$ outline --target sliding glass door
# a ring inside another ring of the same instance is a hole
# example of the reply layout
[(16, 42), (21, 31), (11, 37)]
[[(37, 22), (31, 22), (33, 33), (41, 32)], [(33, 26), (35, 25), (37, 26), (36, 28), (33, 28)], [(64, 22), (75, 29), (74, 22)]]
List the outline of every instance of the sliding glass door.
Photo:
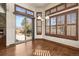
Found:
[(32, 36), (33, 31), (32, 26), (32, 19), (27, 17), (26, 18), (24, 26), (25, 24), (25, 34), (26, 40), (31, 40), (33, 35)]
[(25, 29), (24, 31), (25, 25), (24, 27), (23, 22), (25, 22), (25, 17), (21, 15), (16, 15), (16, 42), (20, 42), (25, 41)]
[(33, 34), (32, 27), (32, 19), (25, 16), (20, 15), (16, 15), (16, 42), (18, 43), (23, 42), (27, 40), (31, 40), (32, 38), (32, 32)]

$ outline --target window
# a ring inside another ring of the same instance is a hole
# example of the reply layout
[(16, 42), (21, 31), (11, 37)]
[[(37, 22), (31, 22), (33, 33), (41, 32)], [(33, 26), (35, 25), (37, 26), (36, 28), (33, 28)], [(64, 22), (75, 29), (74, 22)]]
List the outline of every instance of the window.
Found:
[(67, 3), (66, 6), (68, 8), (72, 7), (77, 6), (77, 3)]
[(51, 17), (51, 34), (56, 34), (56, 17)]
[(27, 14), (33, 15), (33, 12), (28, 10), (27, 9)]
[(56, 12), (56, 8), (52, 8), (51, 11), (51, 13), (55, 13)]
[[(41, 19), (37, 19), (36, 22), (36, 26), (37, 30), (36, 28), (37, 32), (37, 35), (41, 35), (42, 33), (42, 23)], [(37, 17), (40, 16), (42, 17), (42, 12), (37, 12), (36, 15)]]
[(60, 11), (65, 9), (65, 4), (61, 4), (57, 6), (57, 11)]
[(68, 13), (67, 16), (67, 35), (70, 36), (76, 36), (76, 13), (75, 12), (73, 13)]
[(60, 15), (58, 16), (57, 17), (57, 34), (62, 35), (66, 34), (65, 33), (65, 15)]
[(20, 7), (16, 6), (16, 11), (22, 12), (26, 13), (26, 10)]
[[(50, 19), (49, 20), (46, 20), (46, 23), (45, 23), (45, 33), (46, 33), (46, 36), (48, 34), (48, 35), (56, 36), (56, 37), (67, 38), (67, 39), (71, 39), (71, 40), (78, 40), (78, 14), (77, 13), (78, 13), (78, 9), (75, 9), (75, 10), (70, 10), (70, 11), (64, 12), (61, 14), (61, 12), (60, 11), (66, 11), (68, 9), (72, 8), (72, 7), (75, 7), (79, 5), (77, 3), (63, 3), (56, 6), (45, 11), (45, 14), (47, 16), (48, 15), (50, 16)], [(53, 14), (54, 16), (50, 15)], [(58, 12), (58, 13), (57, 12)], [(56, 15), (57, 14), (57, 15)]]
[(46, 31), (45, 33), (47, 34), (50, 34), (50, 20), (45, 20), (46, 22), (45, 21), (46, 25), (46, 29), (45, 27)]
[(15, 5), (15, 13), (19, 12), (19, 14), (30, 15), (32, 15), (33, 17), (34, 13), (34, 12), (30, 10), (25, 8), (18, 5)]
[(42, 33), (42, 21), (37, 19), (37, 24), (36, 22), (37, 30), (37, 35), (41, 35)]
[(66, 10), (70, 8), (78, 6), (78, 3), (63, 3), (56, 5), (56, 6), (49, 9), (45, 11), (45, 15), (47, 16), (48, 15), (52, 15), (50, 14), (56, 13), (61, 11)]

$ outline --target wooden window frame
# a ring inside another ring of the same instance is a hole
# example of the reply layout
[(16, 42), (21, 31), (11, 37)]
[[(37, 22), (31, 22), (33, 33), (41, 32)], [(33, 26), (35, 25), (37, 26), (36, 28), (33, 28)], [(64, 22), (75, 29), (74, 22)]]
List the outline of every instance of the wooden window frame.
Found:
[[(51, 35), (55, 36), (57, 33), (57, 17), (55, 16), (51, 16), (53, 17), (50, 17), (50, 35)], [(52, 28), (51, 22), (51, 18), (55, 17), (56, 17), (56, 25), (52, 25), (55, 26), (56, 26), (56, 33), (54, 34), (51, 33), (51, 26)]]
[[(50, 9), (50, 14), (56, 13), (57, 12), (57, 8), (55, 7), (54, 7)], [(55, 12), (51, 12), (52, 9), (56, 9), (56, 11)]]
[[(36, 29), (37, 35), (42, 35), (42, 22), (40, 19), (36, 19)], [(36, 18), (38, 17), (38, 13), (39, 15), (40, 13), (42, 18), (42, 12), (36, 12)], [(38, 27), (40, 27), (41, 28), (41, 32), (39, 34), (38, 29)], [(38, 21), (41, 21), (41, 25), (39, 26), (38, 25)]]
[[(49, 9), (45, 11), (45, 16), (52, 14), (51, 13), (50, 9)], [(49, 12), (48, 14), (46, 13)]]
[[(25, 15), (33, 16), (34, 18), (34, 11), (31, 10), (23, 7), (19, 5), (15, 4), (15, 9), (14, 13), (18, 14)], [(19, 7), (26, 10), (27, 12), (27, 10), (33, 13), (33, 15), (29, 14), (28, 15), (26, 11), (26, 13), (18, 11), (16, 11), (16, 7)]]
[[(64, 32), (65, 30), (65, 18), (64, 18), (64, 24), (63, 24), (58, 25), (57, 23), (57, 31), (58, 31), (58, 26), (64, 26)], [(64, 13), (60, 14), (59, 14), (56, 16), (58, 21), (58, 17), (60, 16), (60, 17), (64, 15), (64, 17), (66, 17), (65, 16)], [(58, 32), (57, 33), (57, 35), (62, 36), (62, 34), (58, 34)], [(65, 31), (64, 34), (63, 36), (65, 36)]]
[[(47, 34), (46, 33), (46, 20), (45, 23), (45, 34), (49, 36), (53, 36), (61, 38), (64, 38), (72, 40), (78, 40), (78, 9), (74, 9), (76, 10), (73, 10), (63, 13), (53, 16), (49, 17), (51, 18), (52, 17), (56, 17), (56, 34), (49, 34), (51, 33)], [(68, 13), (72, 13), (75, 12), (76, 14), (76, 36), (67, 36), (67, 15)], [(64, 35), (58, 35), (57, 32), (57, 16), (59, 15), (64, 15), (65, 17), (65, 23), (64, 27), (65, 25), (65, 31), (64, 29), (65, 33)], [(51, 30), (51, 28), (48, 29)], [(49, 22), (51, 23), (51, 21)], [(51, 25), (52, 24), (50, 24), (50, 25)]]
[[(53, 14), (61, 11), (65, 10), (78, 6), (78, 3), (74, 3), (77, 4), (70, 7), (67, 7), (67, 4), (69, 3), (61, 3), (53, 7), (48, 9), (48, 10), (45, 11), (45, 16)], [(65, 6), (65, 8), (59, 11), (58, 12), (57, 8), (60, 6), (63, 5)], [(53, 9), (56, 8), (56, 11), (56, 12), (51, 13), (52, 8)], [(46, 14), (49, 10), (49, 14), (46, 15)]]
[(68, 3), (66, 3), (66, 9), (68, 9), (78, 6), (78, 3), (74, 3), (77, 4), (69, 7), (67, 7), (67, 4), (70, 4)]
[[(66, 18), (67, 18), (67, 14), (72, 13), (74, 13), (75, 11), (76, 15), (76, 24), (70, 24), (72, 25), (76, 25), (76, 36), (67, 36), (68, 38), (73, 38), (71, 39), (75, 40), (73, 39), (78, 40), (78, 9), (74, 10), (73, 10), (66, 13)], [(67, 25), (68, 25), (66, 22), (66, 35), (67, 35)], [(67, 23), (67, 19), (66, 20)]]
[[(50, 21), (49, 19), (49, 25), (47, 26), (46, 23), (47, 20), (45, 20), (45, 34), (50, 36), (51, 28), (50, 30), (51, 26)], [(46, 27), (48, 27), (49, 27), (49, 33), (46, 33)]]
[[(56, 6), (57, 10), (57, 12), (58, 12), (62, 11), (66, 9), (66, 4), (64, 3), (62, 3)], [(59, 10), (57, 9), (61, 6), (64, 5), (64, 9)]]

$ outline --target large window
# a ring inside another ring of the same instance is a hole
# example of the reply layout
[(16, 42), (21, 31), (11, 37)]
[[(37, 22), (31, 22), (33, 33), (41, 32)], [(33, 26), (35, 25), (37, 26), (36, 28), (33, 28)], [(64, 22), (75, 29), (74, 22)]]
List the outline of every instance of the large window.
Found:
[(57, 17), (57, 34), (62, 35), (66, 34), (65, 33), (65, 15), (60, 15), (58, 16)]
[(76, 13), (74, 12), (72, 13), (68, 13), (67, 16), (67, 35), (70, 36), (76, 36)]
[(51, 17), (51, 34), (56, 34), (56, 17)]
[(45, 15), (49, 15), (55, 13), (69, 9), (74, 7), (78, 6), (78, 3), (63, 3), (56, 5), (56, 6), (49, 9), (45, 11)]
[(78, 14), (77, 10), (73, 10), (60, 14), (53, 16), (51, 16), (49, 20), (46, 20), (46, 25), (44, 26), (46, 26), (45, 30), (46, 32), (46, 36), (47, 34), (50, 35), (60, 37), (71, 39), (73, 40), (77, 40), (78, 39), (77, 35), (78, 37), (78, 27), (77, 29), (78, 24), (77, 21), (78, 23), (77, 12)]

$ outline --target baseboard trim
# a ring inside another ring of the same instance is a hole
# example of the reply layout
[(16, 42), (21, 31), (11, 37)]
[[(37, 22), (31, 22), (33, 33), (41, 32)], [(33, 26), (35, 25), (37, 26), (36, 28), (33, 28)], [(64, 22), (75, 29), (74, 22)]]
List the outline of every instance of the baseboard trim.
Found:
[(28, 41), (32, 41), (32, 39), (28, 40), (27, 40), (20, 42), (14, 44), (16, 45), (28, 42)]
[(5, 48), (9, 48), (15, 46), (17, 44), (10, 44), (10, 45)]
[(15, 46), (19, 44), (25, 43), (29, 41), (33, 41), (32, 40), (28, 40), (23, 42), (11, 44), (5, 48), (9, 48)]
[[(34, 40), (42, 40), (46, 41), (57, 44), (57, 45), (61, 45), (62, 46), (70, 49), (77, 50), (79, 51), (79, 48), (78, 48), (71, 46), (64, 44), (57, 42), (52, 41), (42, 38), (35, 38)], [(16, 45), (19, 45), (17, 44), (10, 44), (10, 45), (5, 48), (7, 48), (12, 47)], [(31, 41), (32, 41), (32, 40), (28, 40)], [(27, 40), (26, 42), (28, 42)], [(23, 43), (25, 43), (24, 41)], [(20, 42), (19, 44), (21, 44)]]
[(78, 50), (79, 52), (79, 48), (78, 48), (71, 46), (64, 44), (57, 42), (52, 41), (42, 38), (36, 38), (36, 40), (42, 40), (54, 43), (58, 45), (60, 45), (67, 48), (75, 50)]

